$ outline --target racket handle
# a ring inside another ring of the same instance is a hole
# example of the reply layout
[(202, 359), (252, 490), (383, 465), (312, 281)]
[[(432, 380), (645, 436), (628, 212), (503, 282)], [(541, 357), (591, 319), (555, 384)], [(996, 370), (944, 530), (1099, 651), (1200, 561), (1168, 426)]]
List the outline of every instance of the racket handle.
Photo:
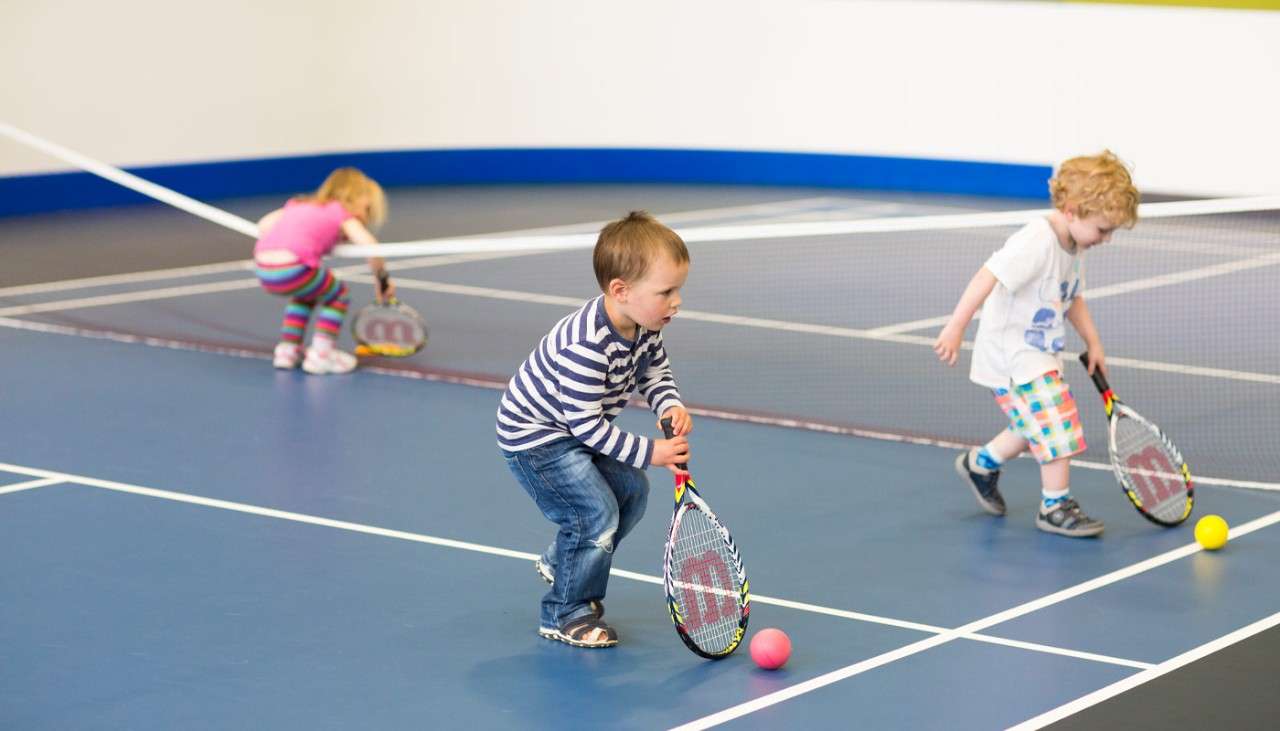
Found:
[(378, 284), (378, 295), (380, 300), (385, 298), (385, 294), (390, 280), (388, 271), (384, 268), (379, 271), (376, 276)]
[[(1095, 370), (1091, 375), (1093, 382), (1100, 393), (1104, 393), (1111, 389), (1100, 368)], [(1080, 353), (1079, 359), (1082, 364), (1088, 371), (1089, 360), (1087, 351)]]
[[(662, 418), (660, 421), (664, 434), (667, 439), (671, 439), (675, 436), (671, 418)], [(688, 471), (688, 467), (687, 463), (680, 463), (675, 465), (680, 470)]]

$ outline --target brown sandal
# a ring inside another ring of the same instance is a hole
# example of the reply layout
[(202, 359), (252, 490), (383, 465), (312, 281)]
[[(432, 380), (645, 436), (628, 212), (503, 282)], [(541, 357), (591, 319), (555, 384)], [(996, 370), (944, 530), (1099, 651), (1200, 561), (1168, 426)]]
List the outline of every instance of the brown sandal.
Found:
[(559, 629), (540, 628), (539, 633), (543, 637), (560, 641), (576, 647), (591, 648), (602, 648), (611, 647), (617, 644), (618, 640), (616, 631), (598, 618), (590, 615), (585, 615), (570, 621)]

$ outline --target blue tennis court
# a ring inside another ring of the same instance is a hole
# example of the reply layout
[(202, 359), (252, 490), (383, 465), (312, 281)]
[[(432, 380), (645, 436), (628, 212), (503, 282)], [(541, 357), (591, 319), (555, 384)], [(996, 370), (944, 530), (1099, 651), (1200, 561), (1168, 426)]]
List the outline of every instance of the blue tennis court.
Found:
[[(0, 620), (0, 726), (7, 728), (560, 728), (1039, 727), (1058, 709), (1145, 679), (1193, 672), (1200, 658), (1233, 642), (1273, 647), (1280, 618), (1280, 477), (1273, 442), (1280, 397), (1277, 348), (1265, 325), (1280, 318), (1272, 290), (1278, 251), (1274, 219), (1151, 220), (1090, 257), (1090, 280), (1116, 386), (1175, 437), (1199, 478), (1194, 520), (1169, 530), (1148, 524), (1124, 500), (1107, 465), (1103, 412), (1080, 368), (1071, 369), (1091, 447), (1073, 471), (1072, 490), (1108, 528), (1100, 540), (1074, 541), (1038, 532), (1031, 519), (1039, 496), (1036, 464), (1020, 459), (1006, 470), (1007, 517), (986, 517), (951, 469), (957, 449), (989, 438), (1003, 418), (964, 370), (940, 367), (928, 346), (967, 278), (1009, 229), (694, 244), (684, 309), (665, 335), (683, 395), (695, 407), (694, 470), (700, 487), (740, 544), (754, 595), (749, 632), (776, 626), (790, 634), (795, 652), (782, 671), (758, 670), (744, 651), (714, 663), (689, 654), (671, 629), (659, 583), (671, 486), (669, 471), (651, 468), (649, 513), (616, 554), (607, 611), (622, 640), (612, 651), (582, 651), (537, 636), (537, 603), (545, 588), (531, 565), (553, 531), (505, 470), (494, 442), (494, 411), (504, 382), (549, 325), (595, 293), (586, 251), (451, 255), (393, 261), (400, 297), (424, 313), (432, 332), (426, 350), (408, 359), (371, 361), (351, 376), (320, 378), (270, 368), (279, 303), (261, 292), (241, 249), (208, 247), (202, 223), (177, 220), (136, 229), (146, 238), (190, 241), (187, 259), (157, 266), (115, 261), (94, 239), (105, 218), (148, 220), (152, 207), (98, 213), (46, 214), (18, 222), (99, 267), (95, 278), (33, 272), (0, 290), (4, 422), (0, 429)], [(559, 221), (525, 219), (499, 229), (436, 230), (435, 235), (592, 232), (628, 197), (678, 227), (873, 220), (1015, 208), (1016, 201), (759, 191), (755, 194), (608, 189), (594, 216), (566, 189)], [(1192, 535), (1195, 517), (1219, 513), (1234, 530), (1225, 550), (1201, 552)], [(371, 299), (371, 279), (357, 261), (345, 271), (357, 304)], [(400, 211), (429, 206), (434, 190), (394, 191)], [(653, 416), (633, 407), (619, 421), (625, 429), (654, 434)], [(262, 201), (237, 201), (227, 207), (261, 215)], [(1205, 697), (1227, 691), (1200, 677)]]

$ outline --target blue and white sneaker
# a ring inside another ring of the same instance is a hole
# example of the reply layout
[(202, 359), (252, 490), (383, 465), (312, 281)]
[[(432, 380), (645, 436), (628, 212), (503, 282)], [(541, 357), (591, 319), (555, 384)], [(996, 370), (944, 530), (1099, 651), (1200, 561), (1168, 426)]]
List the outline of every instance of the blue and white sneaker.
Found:
[(965, 483), (972, 491), (979, 504), (987, 513), (997, 516), (1003, 516), (1006, 512), (1006, 504), (997, 486), (1000, 474), (998, 470), (985, 475), (980, 474), (970, 469), (969, 452), (965, 451), (958, 456), (955, 461), (955, 470)]

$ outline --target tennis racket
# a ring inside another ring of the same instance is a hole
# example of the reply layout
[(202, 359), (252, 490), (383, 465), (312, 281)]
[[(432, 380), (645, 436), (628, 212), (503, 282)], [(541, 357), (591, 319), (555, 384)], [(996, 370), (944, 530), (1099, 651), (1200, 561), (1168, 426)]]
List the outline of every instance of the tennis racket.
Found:
[[(415, 354), (424, 347), (427, 341), (428, 333), (425, 321), (414, 309), (400, 302), (394, 297), (388, 297), (362, 307), (353, 319), (351, 325), (353, 337), (357, 344), (356, 355), (406, 357)], [(379, 293), (386, 291), (389, 278), (385, 271), (378, 274)]]
[[(1159, 428), (1117, 398), (1099, 368), (1090, 376), (1102, 397), (1109, 420), (1109, 453), (1114, 473), (1124, 493), (1141, 515), (1158, 525), (1169, 527), (1179, 525), (1190, 516), (1194, 502), (1194, 487), (1189, 469), (1178, 450)], [(1088, 368), (1088, 353), (1081, 353), (1080, 361)]]
[[(728, 656), (741, 644), (748, 622), (750, 609), (749, 586), (739, 552), (731, 536), (698, 493), (692, 480), (685, 475), (677, 475), (675, 483), (675, 505), (664, 554), (664, 584), (668, 609), (677, 633), (686, 646), (699, 656), (710, 659), (721, 659)], [(671, 419), (661, 419), (662, 426), (667, 439), (674, 437)], [(679, 469), (687, 471), (687, 464), (678, 464)]]

